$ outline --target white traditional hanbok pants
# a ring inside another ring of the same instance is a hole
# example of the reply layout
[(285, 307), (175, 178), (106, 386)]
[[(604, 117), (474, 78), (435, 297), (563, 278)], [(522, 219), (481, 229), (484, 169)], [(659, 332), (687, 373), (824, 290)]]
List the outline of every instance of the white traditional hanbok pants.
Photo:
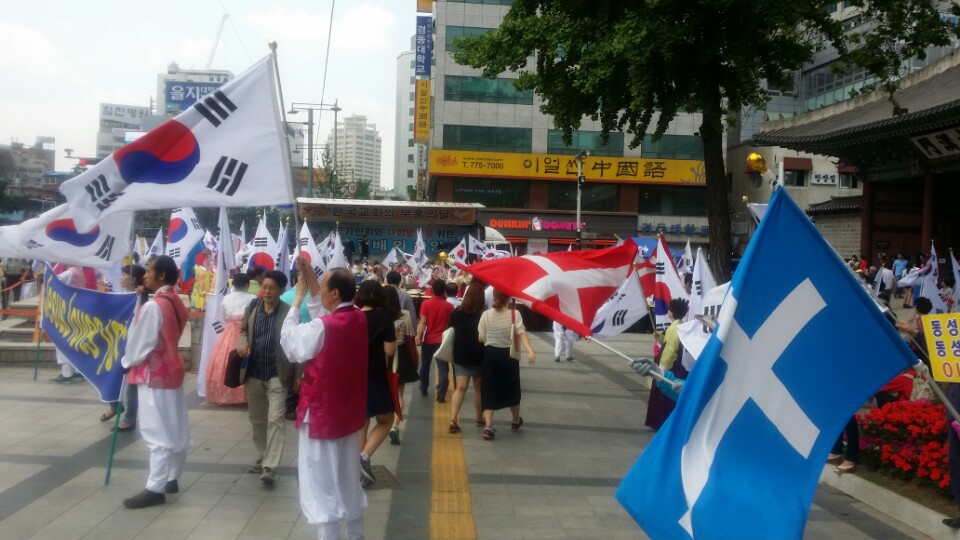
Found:
[(76, 372), (76, 370), (72, 364), (70, 363), (65, 354), (60, 351), (59, 348), (56, 348), (56, 360), (60, 368), (61, 374), (64, 378), (70, 378), (74, 376)]
[[(319, 538), (339, 538), (339, 522), (346, 521), (348, 536), (351, 540), (363, 538), (363, 513), (367, 506), (367, 497), (361, 486), (358, 432), (331, 441), (309, 438), (309, 425), (305, 420), (299, 430), (299, 444), (298, 467), (301, 510), (309, 523), (318, 526)], [(332, 531), (338, 531), (332, 536), (328, 536)]]
[(146, 488), (154, 493), (163, 493), (166, 482), (180, 478), (187, 452), (192, 444), (190, 437), (186, 403), (183, 389), (155, 389), (141, 383), (138, 387), (139, 410), (137, 423), (142, 436), (150, 453), (150, 468)]
[(553, 327), (555, 342), (555, 358), (572, 358), (574, 342), (579, 338), (578, 334), (572, 330), (566, 329), (558, 323), (554, 322)]

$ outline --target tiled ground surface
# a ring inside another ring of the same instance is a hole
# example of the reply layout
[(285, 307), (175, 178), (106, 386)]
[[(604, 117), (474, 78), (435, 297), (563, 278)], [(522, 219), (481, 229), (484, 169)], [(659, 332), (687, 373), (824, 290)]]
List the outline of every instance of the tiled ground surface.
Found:
[[(277, 487), (267, 490), (245, 468), (255, 457), (245, 409), (208, 407), (192, 394), (190, 418), (194, 447), (189, 455), (179, 495), (171, 496), (165, 506), (133, 511), (122, 508), (121, 500), (143, 488), (146, 472), (146, 449), (135, 432), (119, 436), (110, 485), (103, 486), (110, 440), (109, 425), (97, 421), (105, 409), (86, 382), (60, 386), (46, 381), (56, 373), (52, 368), (42, 369), (37, 383), (30, 368), (2, 367), (0, 373), (0, 539), (27, 538), (156, 539), (315, 538), (317, 533), (299, 514), (296, 477), (296, 433), (288, 423), (287, 444)], [(484, 442), (472, 422), (471, 392), (461, 415), (463, 445), (476, 538), (626, 539), (646, 538), (613, 498), (614, 489), (653, 434), (643, 426), (647, 388), (618, 358), (595, 345), (580, 342), (576, 345), (577, 362), (554, 363), (550, 334), (531, 334), (540, 359), (536, 365), (522, 367), (524, 428), (518, 433), (510, 432), (508, 411), (496, 414), (497, 439)], [(408, 419), (402, 430), (402, 446), (383, 445), (372, 460), (395, 474), (401, 489), (371, 489), (365, 521), (368, 539), (422, 539), (430, 537), (431, 486), (430, 476), (434, 403), (408, 386)], [(805, 536), (810, 539), (925, 538), (920, 533), (823, 485), (816, 493)], [(631, 354), (648, 354), (650, 336), (626, 335), (609, 341), (612, 346)]]

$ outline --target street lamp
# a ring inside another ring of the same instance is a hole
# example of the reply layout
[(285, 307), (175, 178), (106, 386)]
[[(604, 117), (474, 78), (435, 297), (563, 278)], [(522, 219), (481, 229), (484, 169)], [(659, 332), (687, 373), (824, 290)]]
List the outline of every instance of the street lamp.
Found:
[(582, 235), (581, 212), (581, 195), (582, 187), (585, 182), (585, 178), (583, 174), (583, 160), (590, 156), (589, 149), (583, 149), (574, 157), (577, 161), (577, 187), (576, 210), (576, 242), (577, 250), (582, 250)]
[(308, 155), (308, 196), (313, 196), (313, 166), (314, 156), (313, 131), (314, 111), (319, 111), (328, 110), (334, 112), (334, 157), (333, 172), (335, 178), (337, 173), (337, 158), (336, 154), (337, 144), (337, 119), (338, 113), (342, 110), (338, 105), (338, 99), (333, 104), (319, 103), (292, 103), (288, 114), (296, 114), (301, 110), (306, 110), (308, 113), (308, 139), (307, 143)]

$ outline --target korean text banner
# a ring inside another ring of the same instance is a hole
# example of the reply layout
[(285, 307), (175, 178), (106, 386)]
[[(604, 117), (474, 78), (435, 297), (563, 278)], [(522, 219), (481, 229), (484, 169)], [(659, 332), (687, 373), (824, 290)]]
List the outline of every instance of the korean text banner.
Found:
[(956, 383), (960, 382), (960, 313), (928, 315), (921, 316), (923, 327), (931, 364), (931, 370), (935, 381)]
[[(505, 153), (432, 149), (430, 154), (429, 171), (431, 175), (452, 176), (480, 176), (498, 178), (509, 178), (576, 181), (577, 177), (577, 160), (571, 155)], [(705, 174), (703, 161), (694, 160), (658, 159), (651, 158), (591, 156), (583, 160), (583, 174), (588, 181), (705, 186)]]
[(41, 327), (57, 348), (70, 362), (98, 391), (102, 401), (111, 402), (119, 399), (123, 376), (120, 360), (125, 350), (128, 328), (133, 316), (136, 303), (136, 293), (103, 293), (91, 290), (74, 288), (61, 281), (48, 264), (44, 274), (44, 291)]
[(429, 140), (431, 105), (430, 97), (431, 91), (431, 81), (427, 79), (416, 80), (415, 93), (415, 112), (414, 135), (414, 141), (423, 144), (428, 144)]
[(432, 17), (428, 15), (426, 16), (418, 15), (416, 22), (415, 49), (415, 76), (431, 76), (432, 52)]

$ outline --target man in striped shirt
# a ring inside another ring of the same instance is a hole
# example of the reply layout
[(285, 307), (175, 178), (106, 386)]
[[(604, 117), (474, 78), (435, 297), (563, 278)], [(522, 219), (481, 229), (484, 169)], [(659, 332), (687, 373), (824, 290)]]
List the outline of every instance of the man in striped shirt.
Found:
[(245, 313), (238, 340), (237, 351), (241, 357), (250, 356), (245, 381), (247, 393), (249, 418), (253, 429), (253, 439), (260, 457), (254, 465), (249, 468), (250, 472), (261, 474), (261, 481), (266, 485), (272, 485), (276, 479), (276, 471), (282, 455), (285, 436), (285, 402), (289, 387), (296, 389), (299, 384), (299, 369), (295, 370), (288, 360), (280, 344), (280, 331), (290, 306), (279, 301), (287, 283), (286, 275), (278, 271), (264, 272), (261, 288), (261, 297), (251, 302)]

